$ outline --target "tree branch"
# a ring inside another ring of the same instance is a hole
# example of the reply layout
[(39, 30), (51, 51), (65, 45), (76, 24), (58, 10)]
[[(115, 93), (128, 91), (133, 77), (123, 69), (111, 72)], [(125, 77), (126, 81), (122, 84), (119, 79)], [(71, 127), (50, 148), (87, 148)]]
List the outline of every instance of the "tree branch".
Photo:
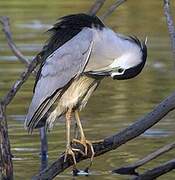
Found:
[(5, 96), (3, 97), (2, 101), (4, 105), (8, 105), (16, 94), (21, 87), (28, 78), (32, 72), (36, 67), (36, 66), (42, 62), (42, 60), (40, 56), (36, 56), (28, 66), (28, 68), (22, 72), (19, 78), (12, 86)]
[(27, 66), (28, 65), (30, 61), (26, 58), (25, 57), (18, 49), (16, 45), (13, 40), (11, 30), (10, 32), (9, 18), (5, 16), (1, 16), (3, 17), (0, 17), (0, 23), (1, 23), (3, 28), (1, 29), (3, 30), (6, 37), (6, 39), (10, 48), (16, 57), (23, 63)]
[[(19, 79), (13, 84), (11, 88), (4, 97), (0, 101), (0, 146), (0, 153), (1, 161), (0, 166), (1, 164), (0, 170), (2, 175), (2, 179), (7, 179), (12, 180), (13, 178), (13, 166), (11, 156), (10, 143), (8, 135), (8, 129), (6, 117), (5, 113), (6, 111), (6, 106), (9, 104), (25, 81), (27, 80), (29, 76), (37, 65), (40, 63), (41, 59), (38, 55), (28, 66), (28, 68), (22, 73), (21, 74)], [(1, 22), (3, 26), (3, 30), (6, 36), (9, 45), (14, 54), (17, 56), (22, 63), (28, 64), (29, 62), (22, 54), (17, 48), (12, 39), (12, 38), (9, 26), (9, 19), (6, 17), (1, 17), (0, 22)]]
[(8, 128), (6, 118), (5, 112), (6, 110), (6, 106), (5, 108), (4, 104), (0, 103), (0, 162), (0, 169), (1, 179), (4, 180), (13, 180), (13, 168), (12, 157), (10, 147), (10, 143), (8, 135)]
[(132, 179), (135, 180), (154, 180), (158, 177), (171, 171), (174, 169), (175, 169), (175, 159), (171, 160), (152, 169), (147, 171), (144, 173)]
[(102, 7), (106, 0), (96, 0), (94, 4), (92, 6), (88, 12), (89, 15), (96, 15), (97, 13)]
[(5, 180), (13, 180), (13, 166), (11, 156), (10, 143), (8, 135), (8, 129), (7, 122), (5, 114), (5, 110), (7, 105), (9, 104), (23, 84), (28, 78), (31, 73), (37, 65), (41, 62), (41, 58), (37, 56), (29, 65), (27, 69), (20, 75), (20, 79), (16, 81), (8, 92), (3, 98), (0, 102), (1, 109), (0, 110), (0, 141), (1, 139), (0, 146), (0, 157), (2, 161), (0, 164), (1, 165), (0, 170), (0, 174), (2, 174), (2, 179)]
[[(130, 140), (138, 136), (158, 122), (169, 112), (175, 108), (175, 92), (171, 95), (162, 102), (151, 112), (144, 117), (140, 119), (135, 123), (119, 133), (112, 136), (108, 137), (101, 141), (94, 143), (93, 144), (95, 152), (96, 157), (116, 148)], [(7, 129), (7, 123), (5, 117), (5, 108), (11, 101), (25, 81), (27, 80), (30, 74), (35, 68), (38, 64), (42, 62), (42, 59), (38, 56), (30, 63), (26, 61), (26, 59), (20, 52), (13, 41), (10, 32), (9, 24), (3, 24), (4, 22), (1, 17), (1, 22), (5, 28), (3, 29), (6, 35), (7, 40), (10, 47), (14, 53), (20, 60), (22, 62), (29, 65), (27, 69), (21, 74), (19, 80), (16, 81), (1, 102), (0, 107), (0, 118), (1, 146), (5, 142), (3, 138), (6, 134), (8, 139), (8, 132), (3, 131), (3, 127)], [(74, 164), (70, 157), (67, 162), (64, 162), (64, 152), (60, 158), (49, 167), (38, 175), (33, 178), (36, 179), (51, 179), (64, 170)], [(96, 0), (96, 2), (92, 8), (89, 12), (91, 14), (95, 14), (99, 11), (103, 4), (104, 4), (105, 0)], [(114, 11), (116, 7), (118, 7), (117, 2), (123, 3), (123, 2), (127, 0), (118, 1), (110, 7), (108, 11), (103, 15), (103, 19), (109, 15)], [(83, 157), (81, 154), (77, 153), (76, 156), (77, 162), (88, 158), (91, 156), (89, 153), (87, 157)], [(7, 156), (8, 154), (7, 160), (11, 160), (11, 156), (10, 149), (7, 149)], [(174, 162), (174, 160), (167, 162), (167, 163), (172, 165)], [(13, 167), (14, 166), (9, 166), (9, 169)], [(164, 2), (169, 2), (165, 0)], [(7, 144), (10, 142), (6, 142)], [(6, 147), (10, 147), (10, 145)], [(2, 154), (2, 150), (0, 153)], [(8, 169), (6, 166), (6, 170)], [(173, 47), (174, 50), (174, 44)], [(10, 163), (7, 164), (10, 165)]]
[[(6, 107), (11, 101), (14, 97), (17, 92), (25, 81), (26, 81), (29, 76), (35, 69), (35, 68), (40, 62), (39, 63), (40, 57), (39, 59), (35, 58), (37, 62), (36, 65), (28, 60), (18, 49), (13, 40), (11, 30), (10, 32), (10, 27), (9, 18), (5, 16), (2, 16), (0, 19), (1, 25), (2, 23), (2, 28), (6, 36), (7, 41), (10, 48), (14, 54), (22, 63), (26, 64), (27, 67), (30, 63), (30, 65), (26, 71), (21, 74), (20, 79), (16, 81), (12, 87), (3, 99), (2, 101), (1, 101), (4, 106), (4, 112), (3, 110), (4, 116), (4, 117), (0, 119), (3, 122), (1, 130), (4, 129), (4, 131), (1, 131), (0, 132), (2, 132), (1, 137), (6, 137), (6, 139), (4, 139), (4, 146), (5, 147), (1, 146), (1, 152), (5, 152), (0, 154), (3, 156), (1, 157), (5, 159), (10, 153), (10, 142), (8, 138), (8, 129), (6, 120), (5, 115), (5, 111)], [(48, 150), (47, 139), (46, 135), (45, 128), (40, 128), (39, 131), (40, 131), (41, 149), (41, 169), (44, 169), (47, 165), (48, 161), (47, 150)], [(12, 157), (9, 157), (9, 164), (6, 163), (6, 166), (4, 165), (5, 161), (1, 164), (0, 165), (1, 166), (8, 168), (7, 165), (8, 166), (12, 167), (10, 170), (10, 173), (8, 173), (8, 169), (6, 170), (7, 172), (6, 174), (10, 174), (12, 175), (10, 178), (14, 177), (13, 176), (13, 171), (12, 160), (10, 158)], [(2, 150), (6, 147), (6, 151)]]
[(113, 6), (110, 6), (106, 12), (101, 16), (102, 21), (103, 20), (113, 13), (114, 10), (126, 1), (127, 0), (117, 0), (116, 2), (111, 5)]
[(175, 142), (172, 143), (167, 145), (166, 145), (163, 147), (148, 155), (142, 159), (130, 165), (126, 166), (113, 170), (113, 173), (125, 174), (138, 175), (138, 174), (135, 170), (139, 167), (147, 163), (163, 154), (173, 149), (174, 147), (175, 149)]
[[(155, 107), (152, 111), (142, 118), (138, 120), (132, 125), (120, 132), (104, 139), (104, 140), (94, 143), (93, 144), (94, 149), (95, 153), (95, 156), (99, 156), (107, 152), (115, 149), (128, 141), (133, 139), (143, 133), (148, 129), (158, 122), (168, 113), (174, 109), (175, 109), (175, 93), (174, 93), (168, 97)], [(73, 164), (73, 160), (69, 158), (65, 163), (64, 160), (64, 153), (63, 153), (60, 158), (56, 161), (49, 167), (34, 177), (35, 180), (43, 179), (51, 179), (55, 177), (58, 174), (62, 172)], [(83, 157), (80, 153), (76, 153), (76, 158), (77, 162), (79, 162), (90, 157), (91, 156), (89, 153), (87, 157)]]
[(174, 59), (175, 57), (175, 29), (173, 21), (173, 18), (171, 12), (170, 4), (169, 0), (164, 0), (164, 12), (166, 19), (168, 29), (171, 41), (171, 45), (173, 54)]

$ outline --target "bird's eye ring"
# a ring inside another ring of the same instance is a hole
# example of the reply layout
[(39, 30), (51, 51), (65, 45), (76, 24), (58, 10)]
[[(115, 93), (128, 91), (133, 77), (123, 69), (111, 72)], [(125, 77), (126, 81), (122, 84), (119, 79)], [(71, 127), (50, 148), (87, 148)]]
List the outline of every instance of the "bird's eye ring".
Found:
[(118, 71), (120, 73), (121, 73), (125, 70), (123, 68), (119, 68)]

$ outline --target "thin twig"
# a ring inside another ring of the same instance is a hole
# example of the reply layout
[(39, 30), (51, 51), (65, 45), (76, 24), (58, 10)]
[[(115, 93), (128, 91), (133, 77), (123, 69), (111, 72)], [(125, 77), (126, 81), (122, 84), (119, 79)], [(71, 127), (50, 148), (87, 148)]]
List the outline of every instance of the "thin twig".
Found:
[[(148, 129), (158, 122), (168, 113), (174, 109), (175, 109), (175, 93), (174, 93), (168, 97), (155, 107), (152, 111), (142, 118), (138, 120), (132, 125), (120, 132), (112, 136), (108, 137), (101, 141), (94, 143), (93, 144), (94, 149), (95, 153), (95, 156), (99, 156), (107, 152), (115, 149), (128, 141), (133, 139), (143, 133)], [(60, 158), (39, 174), (34, 177), (35, 180), (43, 179), (51, 179), (55, 177), (58, 174), (62, 172), (73, 164), (73, 163), (72, 159), (68, 159), (65, 163), (64, 160), (64, 153), (62, 154)], [(91, 157), (89, 153), (87, 157), (83, 157), (80, 153), (76, 153), (76, 158), (77, 162), (78, 162)]]
[(19, 50), (13, 40), (12, 35), (10, 30), (9, 19), (9, 18), (5, 16), (1, 16), (3, 17), (0, 17), (0, 23), (1, 23), (3, 28), (2, 28), (6, 37), (6, 39), (10, 48), (17, 58), (23, 63), (27, 66), (28, 65), (30, 61), (26, 58), (25, 57)]
[(166, 18), (167, 26), (168, 28), (171, 41), (171, 45), (173, 54), (174, 59), (175, 57), (175, 27), (173, 21), (173, 19), (171, 11), (170, 4), (169, 0), (164, 0), (164, 13)]
[(103, 20), (113, 13), (114, 10), (126, 1), (127, 0), (117, 0), (116, 2), (111, 5), (113, 6), (110, 6), (107, 10), (101, 17), (102, 21)]
[(94, 4), (92, 6), (88, 12), (89, 15), (96, 15), (98, 11), (99, 11), (105, 2), (107, 0), (96, 0)]
[(36, 67), (37, 65), (41, 63), (42, 59), (38, 56), (36, 56), (28, 66), (28, 68), (22, 72), (18, 80), (15, 82), (7, 93), (2, 99), (3, 104), (7, 106), (9, 104), (16, 94), (21, 87), (28, 78), (32, 72)]
[(135, 170), (139, 167), (147, 163), (163, 154), (173, 149), (174, 147), (175, 149), (175, 142), (172, 143), (167, 145), (166, 145), (163, 147), (148, 155), (142, 159), (130, 165), (126, 166), (113, 170), (113, 173), (126, 174), (136, 175), (138, 174)]
[(171, 160), (152, 169), (147, 171), (144, 173), (132, 179), (135, 180), (154, 180), (158, 177), (171, 171), (174, 169), (175, 169), (175, 159)]

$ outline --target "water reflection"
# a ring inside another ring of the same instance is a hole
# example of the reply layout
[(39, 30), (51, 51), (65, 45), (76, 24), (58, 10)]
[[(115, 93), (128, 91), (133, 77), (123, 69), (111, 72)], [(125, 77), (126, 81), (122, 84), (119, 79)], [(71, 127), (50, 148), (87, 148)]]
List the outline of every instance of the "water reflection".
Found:
[[(167, 32), (167, 28), (163, 17), (161, 1), (152, 1), (136, 0), (134, 1), (129, 1), (117, 10), (111, 17), (106, 20), (107, 24), (117, 31), (127, 34), (133, 34), (137, 35), (143, 39), (148, 35), (148, 62), (146, 67), (141, 75), (133, 80), (125, 81), (113, 81), (109, 79), (104, 80), (98, 89), (88, 103), (87, 107), (81, 114), (83, 124), (88, 139), (92, 140), (101, 139), (123, 129), (148, 112), (158, 103), (169, 94), (174, 91), (174, 74), (172, 68), (173, 63), (169, 43), (169, 38)], [(24, 1), (20, 0), (6, 1), (0, 0), (0, 15), (6, 15), (10, 17), (14, 40), (27, 58), (31, 59), (39, 51), (46, 40), (47, 36), (44, 32), (60, 16), (81, 11), (86, 12), (93, 0), (61, 1), (63, 0), (50, 2), (41, 0), (37, 1)], [(80, 179), (83, 180), (88, 178), (92, 180), (115, 179), (128, 179), (128, 176), (112, 175), (111, 170), (122, 165), (131, 163), (169, 142), (173, 141), (175, 125), (174, 120), (174, 113), (172, 112), (151, 130), (147, 131), (140, 137), (130, 142), (116, 150), (95, 159), (91, 172), (89, 177), (79, 176), (81, 177), (72, 178), (71, 173), (71, 169), (67, 170), (55, 179)], [(29, 135), (23, 128), (23, 123), (31, 98), (34, 78), (32, 76), (22, 88), (8, 108), (8, 114), (9, 130), (14, 158), (15, 179), (29, 179), (39, 171), (40, 166), (39, 153), (40, 149), (39, 132), (35, 131), (34, 135)], [(20, 64), (10, 51), (6, 43), (4, 36), (1, 31), (0, 38), (0, 98), (5, 93), (23, 70), (25, 65)], [(60, 119), (57, 123), (53, 130), (48, 134), (49, 150), (49, 163), (55, 160), (62, 152), (65, 148), (65, 128), (64, 119)], [(150, 164), (146, 167), (150, 168), (173, 157), (173, 154), (169, 153), (160, 159)], [(165, 179), (174, 179), (175, 175), (169, 172)], [(79, 164), (80, 169), (85, 166), (87, 162), (83, 162)], [(108, 0), (106, 4), (105, 9), (112, 0)]]

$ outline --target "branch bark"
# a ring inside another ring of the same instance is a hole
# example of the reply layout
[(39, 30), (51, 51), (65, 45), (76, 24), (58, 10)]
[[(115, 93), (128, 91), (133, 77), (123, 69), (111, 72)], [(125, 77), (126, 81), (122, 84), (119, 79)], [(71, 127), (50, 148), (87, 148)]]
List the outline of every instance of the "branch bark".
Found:
[[(152, 111), (142, 118), (138, 120), (132, 125), (120, 132), (109, 137), (107, 137), (103, 140), (98, 142), (93, 143), (94, 150), (95, 152), (95, 156), (99, 156), (109, 151), (113, 150), (117, 148), (128, 141), (133, 139), (143, 133), (148, 129), (150, 128), (158, 122), (168, 113), (174, 109), (175, 109), (175, 93), (174, 93), (168, 97), (155, 107)], [(58, 160), (53, 163), (50, 167), (41, 172), (33, 178), (34, 180), (45, 179), (51, 179), (72, 165), (73, 165), (73, 160), (68, 158), (67, 162), (64, 162), (64, 153), (63, 153)], [(83, 160), (92, 157), (89, 153), (87, 157), (83, 157), (80, 153), (76, 153), (76, 158), (77, 162), (79, 162)]]
[(0, 101), (0, 141), (1, 139), (0, 146), (0, 158), (1, 156), (0, 170), (1, 178), (4, 180), (8, 179), (11, 180), (13, 179), (13, 165), (11, 157), (10, 142), (8, 135), (8, 129), (6, 117), (5, 113), (6, 109), (6, 107), (12, 100), (16, 94), (17, 92), (23, 84), (28, 78), (37, 65), (41, 62), (41, 59), (38, 55), (30, 64), (29, 62), (22, 54), (18, 49), (15, 44), (12, 38), (9, 24), (9, 20), (8, 18), (4, 16), (0, 18), (0, 21), (3, 26), (3, 30), (6, 36), (6, 37), (8, 44), (12, 51), (15, 55), (21, 62), (26, 64), (28, 67), (22, 74), (21, 72), (20, 78), (13, 84), (11, 88), (7, 93)]
[(174, 169), (175, 169), (175, 159), (172, 160), (167, 162), (150, 170), (149, 170), (142, 174), (132, 179), (133, 180), (154, 180), (158, 177), (171, 171)]
[(88, 12), (89, 15), (96, 15), (97, 13), (102, 7), (106, 0), (96, 0), (94, 4), (92, 6)]
[[(8, 17), (4, 16), (3, 15), (0, 19), (0, 23), (1, 21), (3, 31), (6, 37), (6, 39), (10, 48), (13, 53), (21, 62), (27, 66), (28, 66), (30, 62), (21, 52), (17, 47), (14, 41), (13, 42), (12, 34), (10, 28), (10, 22)], [(46, 132), (44, 127), (43, 127), (39, 129), (40, 133), (41, 149), (41, 154), (40, 152), (41, 158), (41, 169), (43, 169), (47, 167), (48, 160), (47, 151), (48, 150), (47, 137)], [(32, 75), (36, 75), (36, 72), (34, 68), (34, 74)]]
[(173, 54), (174, 59), (175, 57), (175, 28), (172, 15), (171, 12), (170, 4), (169, 0), (164, 0), (164, 12), (166, 19), (168, 29), (171, 41), (171, 45)]
[(1, 175), (2, 173), (2, 179), (5, 180), (12, 180), (13, 178), (13, 166), (11, 156), (10, 143), (8, 135), (8, 129), (7, 122), (5, 114), (6, 107), (11, 101), (14, 97), (25, 81), (26, 81), (33, 70), (38, 64), (38, 63), (42, 60), (38, 57), (33, 60), (25, 71), (20, 75), (20, 79), (16, 81), (8, 92), (3, 98), (0, 102), (0, 138), (1, 142), (0, 151), (0, 157), (2, 161), (0, 164), (1, 165), (0, 170)]
[(3, 104), (6, 106), (10, 103), (13, 98), (21, 87), (28, 78), (32, 72), (36, 67), (36, 66), (42, 62), (42, 60), (40, 56), (36, 56), (31, 62), (28, 66), (28, 68), (23, 71), (25, 72), (22, 72), (18, 80), (16, 80), (16, 81), (12, 86), (5, 96), (2, 99)]
[(27, 66), (28, 65), (30, 61), (26, 58), (25, 57), (19, 50), (13, 40), (11, 31), (10, 29), (9, 18), (5, 16), (1, 16), (3, 17), (0, 17), (0, 22), (2, 25), (2, 29), (6, 37), (6, 39), (10, 48), (16, 57), (23, 63)]
[(106, 12), (101, 16), (102, 21), (103, 20), (109, 16), (113, 13), (115, 9), (125, 2), (127, 0), (117, 0), (116, 2), (111, 5), (113, 6), (110, 6)]
[(166, 145), (163, 147), (148, 155), (142, 159), (130, 165), (126, 166), (113, 170), (113, 173), (125, 174), (138, 175), (138, 174), (135, 170), (145, 164), (156, 158), (165, 153), (173, 149), (174, 147), (175, 149), (175, 142), (172, 143), (167, 145)]
[[(98, 156), (116, 148), (130, 140), (133, 139), (141, 134), (156, 123), (160, 121), (166, 114), (175, 108), (175, 95), (174, 93), (167, 98), (161, 103), (151, 112), (144, 117), (140, 119), (135, 123), (129, 127), (119, 133), (112, 136), (108, 137), (101, 141), (94, 143), (93, 144), (95, 151), (95, 156)], [(9, 104), (20, 88), (27, 79), (36, 66), (42, 62), (42, 59), (38, 56), (30, 63), (26, 62), (26, 64), (29, 64), (28, 68), (21, 74), (19, 80), (16, 81), (1, 102), (0, 116), (1, 140), (1, 148), (3, 145), (3, 138), (5, 134), (8, 141), (8, 132), (3, 131), (3, 127), (7, 129), (7, 123), (5, 117), (5, 107)], [(38, 175), (33, 178), (36, 179), (51, 179), (64, 170), (69, 167), (74, 163), (71, 158), (66, 162), (64, 162), (64, 152), (59, 159), (49, 167)], [(20, 56), (19, 58), (23, 64), (26, 58), (20, 58), (23, 56), (17, 48), (13, 41), (12, 37), (7, 33), (6, 37), (10, 47), (17, 57)], [(95, 14), (99, 11), (103, 4), (104, 4), (105, 0), (96, 0), (96, 4), (89, 13)], [(117, 1), (114, 5), (110, 7), (108, 11), (103, 16), (104, 19), (106, 17), (113, 12), (116, 7), (118, 7), (117, 2), (125, 2), (121, 0), (122, 1)], [(89, 153), (87, 157), (83, 157), (81, 154), (77, 153), (76, 156), (77, 162), (88, 158), (91, 156)], [(8, 155), (6, 160), (11, 162), (11, 156), (10, 149), (7, 149), (6, 155)], [(13, 165), (10, 165), (10, 162), (8, 164), (8, 169), (5, 165), (5, 170), (12, 169)], [(10, 148), (10, 144), (7, 140), (7, 147)], [(2, 19), (1, 22), (4, 26), (9, 26), (9, 24), (3, 24)], [(3, 168), (2, 164), (7, 165), (1, 161), (1, 168)], [(0, 151), (1, 155), (4, 152)], [(11, 175), (13, 176), (13, 172)], [(169, 1), (164, 1), (167, 2)]]
[(13, 180), (13, 168), (12, 157), (10, 147), (10, 143), (8, 135), (8, 128), (6, 119), (6, 115), (5, 114), (6, 108), (3, 103), (0, 103), (0, 162), (1, 160), (0, 166), (1, 164), (0, 169), (1, 179), (4, 180)]

